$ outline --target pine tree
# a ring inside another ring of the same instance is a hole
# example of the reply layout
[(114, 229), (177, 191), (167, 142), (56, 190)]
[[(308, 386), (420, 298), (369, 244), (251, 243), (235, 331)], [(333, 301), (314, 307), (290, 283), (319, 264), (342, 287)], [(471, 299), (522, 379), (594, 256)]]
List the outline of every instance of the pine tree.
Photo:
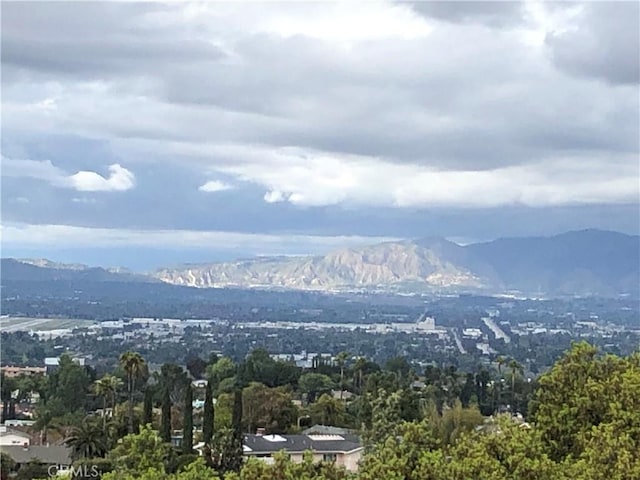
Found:
[(143, 414), (143, 418), (142, 425), (153, 424), (153, 394), (151, 388), (147, 387), (144, 394)]
[(193, 398), (192, 384), (188, 383), (185, 392), (184, 414), (183, 421), (183, 438), (182, 449), (184, 454), (191, 454), (193, 449), (193, 412), (192, 408)]
[(163, 395), (161, 409), (161, 419), (160, 434), (163, 441), (167, 442), (171, 442), (171, 402), (169, 388), (167, 385), (163, 390)]
[(213, 403), (213, 399), (211, 383), (207, 382), (205, 394), (205, 398), (203, 416), (203, 439), (204, 443), (210, 445), (213, 436), (214, 422), (214, 417), (215, 415)]

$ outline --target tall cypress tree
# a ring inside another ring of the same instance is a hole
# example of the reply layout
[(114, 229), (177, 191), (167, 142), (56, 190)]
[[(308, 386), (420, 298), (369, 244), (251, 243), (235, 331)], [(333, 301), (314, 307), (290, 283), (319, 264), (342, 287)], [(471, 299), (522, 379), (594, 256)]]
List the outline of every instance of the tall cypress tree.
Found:
[(143, 417), (142, 424), (145, 425), (153, 423), (153, 393), (151, 387), (147, 386), (144, 393), (143, 413)]
[(207, 382), (205, 393), (204, 409), (203, 414), (203, 439), (204, 443), (210, 445), (213, 436), (214, 422), (214, 417), (215, 415), (213, 403), (213, 399), (211, 383)]
[(162, 410), (160, 432), (161, 438), (166, 442), (171, 442), (171, 401), (170, 397), (169, 386), (165, 385), (163, 389), (163, 395), (161, 408)]
[(183, 422), (183, 438), (182, 449), (184, 454), (191, 454), (193, 449), (193, 412), (192, 408), (193, 398), (193, 393), (190, 381), (187, 385), (185, 393), (184, 413)]
[(242, 392), (241, 388), (237, 387), (234, 393), (234, 401), (232, 415), (232, 439), (229, 453), (227, 461), (227, 469), (233, 471), (239, 471), (242, 465), (243, 457), (243, 447), (242, 443), (243, 439), (242, 430)]

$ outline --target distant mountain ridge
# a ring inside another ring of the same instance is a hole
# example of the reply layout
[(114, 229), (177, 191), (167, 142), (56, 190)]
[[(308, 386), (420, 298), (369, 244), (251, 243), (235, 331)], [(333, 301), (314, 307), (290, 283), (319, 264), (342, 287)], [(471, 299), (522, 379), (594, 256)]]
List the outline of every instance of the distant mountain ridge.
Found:
[(640, 236), (596, 230), (570, 232), (550, 237), (505, 238), (463, 246), (438, 237), (386, 242), (373, 245), (340, 249), (318, 256), (260, 257), (235, 261), (162, 268), (149, 275), (136, 275), (121, 269), (106, 269), (76, 264), (59, 264), (42, 259), (34, 260), (2, 259), (2, 279), (29, 281), (57, 280), (161, 282), (177, 285), (204, 288), (214, 287), (267, 288), (330, 291), (358, 289), (405, 292), (459, 292), (496, 293), (519, 292), (526, 294), (559, 295), (610, 295), (629, 294), (640, 297)]
[(57, 281), (124, 282), (152, 282), (157, 280), (149, 276), (132, 273), (125, 269), (107, 269), (100, 267), (92, 267), (82, 264), (68, 264), (53, 262), (46, 259), (24, 259), (2, 258), (0, 265), (0, 279), (5, 280), (38, 282), (51, 281)]
[(199, 287), (272, 287), (320, 290), (338, 290), (358, 288), (407, 291), (434, 291), (501, 292), (516, 291), (531, 294), (589, 294), (612, 295), (627, 293), (638, 296), (640, 272), (640, 237), (620, 233), (595, 230), (583, 230), (547, 237), (506, 238), (483, 243), (461, 246), (442, 238), (428, 238), (384, 243), (362, 247), (336, 250), (323, 256), (276, 258), (267, 258), (160, 269), (153, 276), (171, 284)]

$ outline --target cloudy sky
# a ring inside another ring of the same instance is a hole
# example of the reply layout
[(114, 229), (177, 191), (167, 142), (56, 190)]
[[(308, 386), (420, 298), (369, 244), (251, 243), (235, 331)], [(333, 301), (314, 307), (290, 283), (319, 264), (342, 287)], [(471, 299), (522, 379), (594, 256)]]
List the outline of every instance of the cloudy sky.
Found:
[(2, 2), (2, 243), (4, 256), (43, 256), (59, 260), (148, 268), (161, 264), (257, 254), (321, 252), (335, 247), (398, 237), (444, 236), (462, 243), (504, 236), (545, 235), (573, 229), (598, 228), (634, 233), (640, 231), (639, 100), (639, 3), (444, 2), (416, 3), (380, 2), (305, 3), (48, 3)]

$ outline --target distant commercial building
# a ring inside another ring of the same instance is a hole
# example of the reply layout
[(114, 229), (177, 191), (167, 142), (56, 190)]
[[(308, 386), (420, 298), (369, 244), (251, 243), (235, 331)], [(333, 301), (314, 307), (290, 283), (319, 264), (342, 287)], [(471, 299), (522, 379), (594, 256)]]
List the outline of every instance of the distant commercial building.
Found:
[[(44, 361), (45, 366), (46, 374), (50, 374), (57, 370), (60, 361), (60, 357), (46, 357)], [(85, 366), (85, 359), (80, 357), (75, 357), (71, 359), (75, 363), (81, 366)]]

